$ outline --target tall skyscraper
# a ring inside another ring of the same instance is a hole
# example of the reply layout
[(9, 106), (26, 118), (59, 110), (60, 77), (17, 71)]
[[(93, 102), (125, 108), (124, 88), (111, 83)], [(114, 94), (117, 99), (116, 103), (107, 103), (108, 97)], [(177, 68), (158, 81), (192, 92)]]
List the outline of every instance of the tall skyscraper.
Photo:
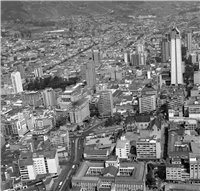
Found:
[(20, 72), (16, 71), (18, 72), (12, 72), (11, 74), (11, 78), (13, 89), (15, 94), (18, 93), (23, 92), (22, 80), (21, 77)]
[(44, 90), (43, 89), (43, 93), (42, 91), (44, 105), (46, 108), (50, 106), (55, 106), (56, 104), (56, 96), (54, 90), (52, 88), (48, 88)]
[(88, 57), (90, 61), (91, 60), (94, 62), (95, 66), (99, 66), (100, 64), (100, 51), (98, 50), (92, 50), (92, 51), (88, 53)]
[(89, 60), (88, 63), (87, 63), (81, 67), (82, 73), (86, 72), (85, 73), (85, 74), (87, 85), (88, 86), (92, 88), (95, 86), (96, 82), (96, 78), (95, 65), (93, 61), (91, 60)]
[(170, 55), (170, 43), (166, 37), (162, 39), (161, 44), (161, 59), (162, 63), (164, 63), (168, 62)]
[(189, 31), (187, 34), (187, 47), (188, 51), (191, 51), (192, 49), (192, 31)]
[(108, 117), (106, 116), (111, 116), (113, 113), (113, 101), (112, 92), (110, 91), (102, 91), (100, 95), (100, 98), (98, 104), (98, 108), (100, 115), (104, 117), (104, 116)]
[(180, 31), (176, 28), (174, 27), (171, 32), (171, 83), (172, 85), (176, 85), (183, 84), (183, 79), (182, 66), (182, 62), (181, 45), (181, 40)]

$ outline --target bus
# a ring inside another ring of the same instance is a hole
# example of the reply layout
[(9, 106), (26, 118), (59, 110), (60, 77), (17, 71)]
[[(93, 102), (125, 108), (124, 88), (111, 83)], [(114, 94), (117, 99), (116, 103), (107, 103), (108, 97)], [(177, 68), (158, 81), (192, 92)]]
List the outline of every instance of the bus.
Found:
[(63, 183), (64, 182), (60, 182), (59, 184), (59, 188), (61, 188), (61, 187)]

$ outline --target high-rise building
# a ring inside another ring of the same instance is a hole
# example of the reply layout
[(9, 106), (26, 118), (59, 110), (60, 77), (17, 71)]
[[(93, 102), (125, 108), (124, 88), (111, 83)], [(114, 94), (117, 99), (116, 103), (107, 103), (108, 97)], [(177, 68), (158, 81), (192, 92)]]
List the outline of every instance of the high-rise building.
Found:
[(189, 31), (187, 34), (187, 47), (188, 51), (191, 51), (192, 49), (192, 31)]
[(23, 92), (22, 81), (21, 77), (20, 72), (16, 71), (18, 72), (12, 72), (11, 75), (11, 79), (13, 87), (14, 93), (18, 93)]
[(181, 39), (180, 32), (177, 28), (173, 28), (171, 32), (171, 84), (174, 85), (178, 85), (183, 84), (183, 80), (182, 65), (181, 45)]
[(34, 73), (35, 77), (41, 78), (44, 74), (43, 75), (43, 71), (42, 67), (38, 67), (34, 69)]
[(46, 108), (50, 106), (55, 106), (56, 104), (56, 98), (54, 90), (52, 88), (48, 88), (44, 90), (43, 89), (43, 93), (42, 91), (44, 105)]
[(130, 61), (130, 55), (128, 51), (125, 51), (124, 54), (124, 60), (125, 64), (128, 64)]
[(88, 53), (88, 57), (90, 61), (91, 59), (94, 63), (96, 67), (97, 66), (100, 64), (100, 51), (98, 50), (92, 50), (92, 51)]
[(83, 72), (84, 70), (86, 74), (86, 78), (87, 86), (88, 86), (92, 88), (94, 88), (94, 87), (96, 83), (96, 77), (95, 66), (94, 61), (90, 60), (89, 61), (89, 62), (85, 64), (82, 68)]
[(23, 65), (21, 64), (17, 66), (18, 73), (19, 71), (22, 79), (25, 77), (25, 70)]
[(98, 108), (100, 115), (104, 117), (105, 116), (111, 116), (113, 113), (113, 101), (112, 92), (110, 91), (102, 91), (100, 95), (100, 98), (98, 104)]
[(170, 55), (170, 43), (167, 38), (163, 38), (161, 42), (161, 59), (162, 63), (168, 62)]
[(132, 66), (138, 66), (139, 64), (139, 54), (135, 52), (131, 54), (130, 57), (130, 61)]

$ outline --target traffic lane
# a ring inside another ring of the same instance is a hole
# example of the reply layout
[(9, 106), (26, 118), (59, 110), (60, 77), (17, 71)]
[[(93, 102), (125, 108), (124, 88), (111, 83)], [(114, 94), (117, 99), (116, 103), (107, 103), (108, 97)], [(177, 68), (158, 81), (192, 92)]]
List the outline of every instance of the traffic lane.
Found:
[(69, 163), (66, 167), (67, 168), (63, 169), (61, 173), (58, 177), (54, 182), (54, 186), (53, 190), (56, 191), (60, 189), (58, 187), (60, 182), (63, 182), (70, 169), (72, 168), (72, 164)]
[(67, 191), (67, 187), (68, 188), (71, 181), (71, 178), (74, 172), (74, 169), (71, 169), (70, 172), (69, 171), (66, 177), (65, 178), (67, 179), (64, 180), (62, 185), (60, 189), (58, 190), (63, 191)]

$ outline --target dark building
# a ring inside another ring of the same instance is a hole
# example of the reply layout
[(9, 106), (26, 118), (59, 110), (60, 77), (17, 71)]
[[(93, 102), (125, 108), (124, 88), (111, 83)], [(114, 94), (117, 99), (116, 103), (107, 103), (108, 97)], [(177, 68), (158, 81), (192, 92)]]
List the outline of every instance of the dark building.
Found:
[(169, 61), (170, 53), (170, 43), (166, 37), (164, 37), (161, 42), (161, 59), (162, 63), (168, 62)]

